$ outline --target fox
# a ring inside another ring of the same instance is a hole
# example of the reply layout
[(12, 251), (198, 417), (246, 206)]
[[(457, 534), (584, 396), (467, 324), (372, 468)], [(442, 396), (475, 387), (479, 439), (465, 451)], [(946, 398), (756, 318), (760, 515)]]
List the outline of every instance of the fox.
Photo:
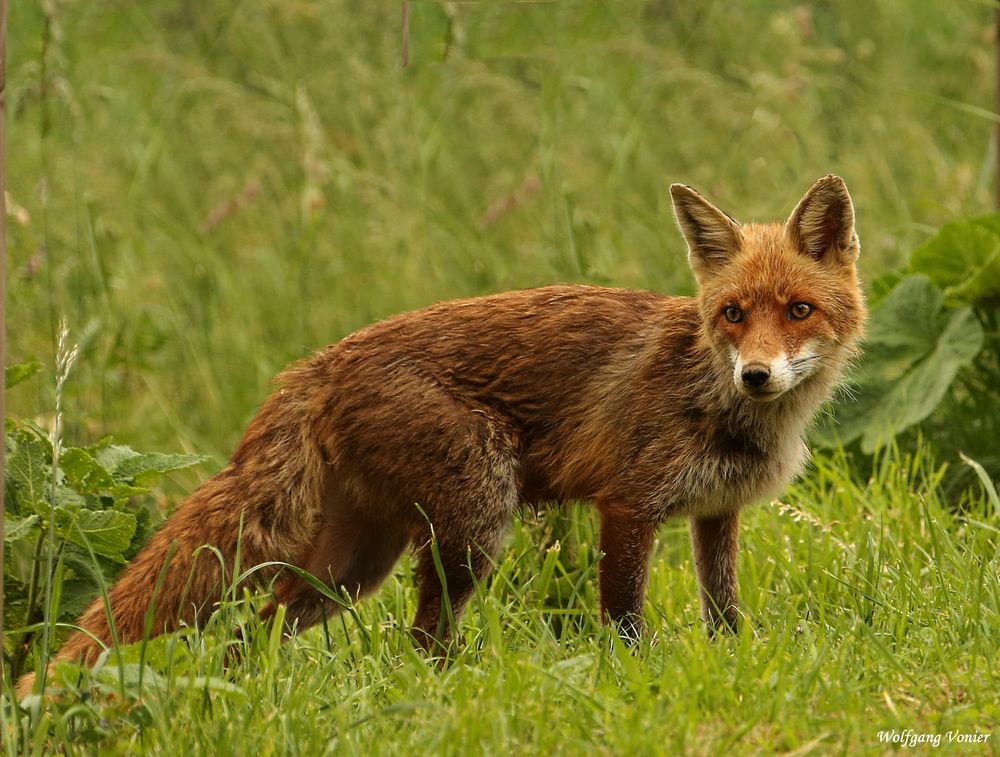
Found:
[[(842, 178), (831, 174), (812, 184), (785, 223), (740, 223), (685, 184), (670, 185), (673, 209), (698, 289), (694, 297), (579, 285), (556, 285), (441, 303), (367, 326), (283, 371), (226, 465), (187, 497), (111, 585), (106, 606), (99, 597), (84, 613), (54, 659), (92, 665), (113, 641), (122, 645), (203, 621), (233, 575), (233, 564), (269, 565), (246, 579), (247, 585), (271, 587), (271, 600), (259, 613), (271, 621), (283, 605), (285, 633), (301, 632), (341, 606), (297, 572), (273, 564), (295, 565), (355, 601), (375, 591), (407, 548), (414, 549), (418, 600), (411, 633), (429, 651), (453, 634), (445, 618), (458, 618), (477, 584), (487, 576), (502, 545), (505, 530), (521, 507), (580, 500), (594, 504), (599, 520), (598, 592), (601, 618), (630, 640), (643, 633), (644, 596), (656, 529), (670, 517), (688, 518), (703, 623), (711, 635), (738, 631), (737, 564), (739, 513), (745, 506), (775, 496), (801, 471), (808, 455), (803, 435), (821, 404), (831, 397), (846, 366), (858, 356), (867, 313), (856, 265), (860, 249), (851, 197)], [(29, 673), (17, 685), (21, 695), (31, 692), (35, 677)]]

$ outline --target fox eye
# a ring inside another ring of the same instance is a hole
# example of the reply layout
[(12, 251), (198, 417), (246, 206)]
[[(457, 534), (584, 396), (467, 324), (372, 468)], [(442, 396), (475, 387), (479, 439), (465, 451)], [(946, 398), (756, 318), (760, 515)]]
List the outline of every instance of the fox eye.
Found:
[(803, 320), (809, 316), (813, 310), (813, 308), (810, 304), (803, 302), (797, 302), (790, 306), (788, 313), (791, 320)]
[(737, 323), (743, 320), (744, 314), (738, 307), (730, 305), (723, 310), (724, 317), (731, 323)]

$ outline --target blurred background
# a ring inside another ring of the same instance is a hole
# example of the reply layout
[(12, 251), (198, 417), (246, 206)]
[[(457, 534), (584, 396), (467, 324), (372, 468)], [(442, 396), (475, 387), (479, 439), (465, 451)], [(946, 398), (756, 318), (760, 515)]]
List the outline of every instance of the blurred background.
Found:
[(50, 425), (54, 404), (51, 370), (58, 321), (65, 319), (82, 351), (65, 392), (66, 439), (80, 445), (110, 434), (145, 449), (202, 451), (221, 465), (282, 367), (376, 319), (446, 299), (559, 282), (580, 282), (688, 293), (694, 290), (666, 188), (674, 180), (692, 184), (740, 220), (783, 219), (815, 178), (834, 171), (845, 178), (856, 202), (864, 279), (877, 283), (948, 219), (993, 208), (993, 6), (971, 0), (917, 3), (892, 0), (837, 2), (411, 2), (406, 68), (400, 2), (146, 0), (141, 3), (49, 0), (13, 4), (9, 25), (9, 363), (41, 359), (48, 377), (17, 386), (7, 399), (11, 413)]

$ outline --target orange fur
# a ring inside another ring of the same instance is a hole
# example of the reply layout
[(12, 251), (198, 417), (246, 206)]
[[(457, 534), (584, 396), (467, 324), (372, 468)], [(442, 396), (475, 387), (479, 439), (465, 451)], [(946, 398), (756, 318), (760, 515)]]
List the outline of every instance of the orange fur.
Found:
[[(434, 526), (449, 597), (456, 616), (495, 555), (513, 513), (523, 503), (583, 499), (595, 502), (601, 516), (601, 611), (627, 634), (639, 633), (649, 554), (657, 526), (670, 515), (689, 516), (705, 619), (712, 629), (736, 628), (736, 524), (740, 507), (780, 491), (804, 460), (803, 431), (817, 407), (829, 394), (862, 333), (865, 311), (854, 267), (858, 246), (850, 197), (840, 178), (826, 177), (813, 186), (786, 224), (740, 225), (685, 186), (672, 186), (675, 209), (701, 289), (696, 299), (582, 286), (555, 286), (440, 304), (369, 326), (284, 372), (227, 465), (185, 500), (109, 591), (118, 639), (125, 644), (140, 639), (153, 588), (171, 544), (174, 553), (152, 617), (154, 635), (205, 617), (227, 581), (215, 557), (197, 547), (208, 543), (220, 551), (231, 571), (242, 528), (242, 566), (277, 560), (294, 563), (358, 598), (376, 589), (406, 547), (417, 548), (420, 597), (413, 629), (426, 645), (438, 639), (442, 591), (430, 553), (428, 525), (416, 502)], [(287, 623), (305, 628), (335, 608), (295, 576), (284, 575), (276, 585), (276, 600), (287, 604)], [(78, 624), (100, 641), (78, 632), (60, 650), (57, 658), (93, 661), (112, 638), (100, 599), (83, 614)], [(807, 317), (794, 320), (791, 313), (797, 302), (812, 306)], [(24, 678), (18, 691), (30, 691), (31, 678)], [(256, 573), (258, 585), (275, 573)]]

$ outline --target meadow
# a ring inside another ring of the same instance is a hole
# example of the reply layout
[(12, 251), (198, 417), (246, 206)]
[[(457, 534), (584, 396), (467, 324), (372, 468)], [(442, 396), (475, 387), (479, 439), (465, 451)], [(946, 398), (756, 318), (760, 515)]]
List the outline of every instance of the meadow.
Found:
[[(670, 210), (669, 183), (688, 182), (741, 220), (783, 218), (815, 178), (834, 171), (845, 178), (856, 203), (863, 275), (876, 299), (913, 250), (950, 219), (989, 212), (994, 200), (993, 9), (973, 0), (950, 2), (412, 2), (408, 67), (401, 66), (400, 3), (158, 0), (137, 4), (44, 0), (10, 7), (8, 81), (8, 364), (41, 360), (43, 373), (9, 390), (8, 413), (53, 429), (57, 324), (65, 320), (80, 354), (60, 394), (66, 443), (88, 445), (109, 434), (138, 449), (207, 455), (209, 461), (159, 484), (140, 502), (162, 516), (200, 480), (222, 466), (281, 367), (379, 318), (442, 300), (557, 282), (579, 282), (691, 294), (694, 284)], [(943, 483), (963, 452), (930, 435), (913, 434), (868, 456), (857, 449), (818, 451), (805, 475), (775, 502), (753, 507), (744, 518), (740, 584), (746, 632), (710, 643), (701, 627), (685, 522), (663, 526), (645, 608), (651, 635), (633, 652), (599, 624), (594, 590), (598, 558), (592, 512), (525, 514), (466, 614), (459, 643), (444, 666), (417, 653), (405, 630), (416, 599), (407, 560), (377, 595), (287, 644), (251, 618), (256, 598), (234, 596), (205, 628), (111, 654), (89, 692), (0, 712), (6, 753), (213, 754), (430, 753), (888, 753), (907, 748), (878, 738), (880, 732), (941, 734), (940, 752), (998, 754), (1000, 735), (1000, 502), (971, 475), (958, 490)], [(241, 664), (225, 670), (234, 624), (247, 627)], [(948, 733), (991, 735), (977, 745), (948, 740)], [(66, 684), (88, 674), (66, 668), (58, 678)]]

